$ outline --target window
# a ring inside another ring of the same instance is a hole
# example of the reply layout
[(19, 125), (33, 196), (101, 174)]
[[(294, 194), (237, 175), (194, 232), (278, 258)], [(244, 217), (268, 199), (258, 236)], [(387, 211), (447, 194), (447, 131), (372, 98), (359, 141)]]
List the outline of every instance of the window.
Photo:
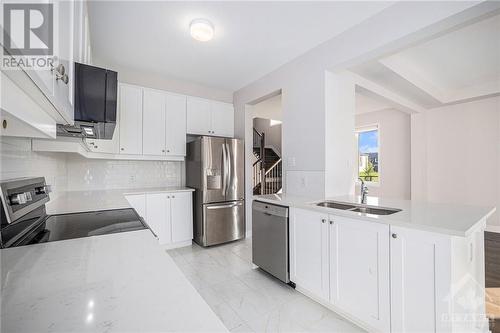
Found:
[(359, 128), (356, 130), (356, 134), (358, 147), (358, 177), (368, 182), (379, 183), (380, 179), (379, 170), (380, 169), (379, 162), (379, 131), (378, 126), (368, 126)]

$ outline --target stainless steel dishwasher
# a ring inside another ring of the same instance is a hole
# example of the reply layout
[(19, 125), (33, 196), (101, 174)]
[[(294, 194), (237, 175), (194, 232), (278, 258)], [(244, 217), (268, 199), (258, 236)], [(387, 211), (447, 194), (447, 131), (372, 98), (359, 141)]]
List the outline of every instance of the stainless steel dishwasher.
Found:
[(289, 266), (289, 220), (288, 207), (281, 206), (257, 201), (253, 201), (252, 217), (252, 245), (253, 263), (284, 282), (294, 286), (290, 281)]

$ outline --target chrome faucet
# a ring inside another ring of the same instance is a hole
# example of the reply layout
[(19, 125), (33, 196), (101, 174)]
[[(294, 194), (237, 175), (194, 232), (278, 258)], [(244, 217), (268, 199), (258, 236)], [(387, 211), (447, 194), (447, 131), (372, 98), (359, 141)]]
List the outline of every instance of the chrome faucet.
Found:
[(361, 182), (360, 186), (361, 202), (362, 204), (366, 204), (366, 197), (369, 191), (368, 192), (368, 188), (363, 179), (359, 178), (359, 179)]

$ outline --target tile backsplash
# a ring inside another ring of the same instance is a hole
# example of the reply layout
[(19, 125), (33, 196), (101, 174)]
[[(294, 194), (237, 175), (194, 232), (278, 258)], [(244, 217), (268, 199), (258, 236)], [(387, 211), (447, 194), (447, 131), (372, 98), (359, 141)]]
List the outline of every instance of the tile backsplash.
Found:
[(178, 186), (182, 185), (182, 176), (183, 162), (149, 161), (109, 160), (86, 159), (77, 155), (68, 155), (66, 166), (68, 177), (68, 190), (108, 189), (144, 187), (169, 186)]
[(31, 151), (31, 140), (24, 138), (0, 137), (0, 180), (24, 177), (44, 176), (47, 183), (52, 185), (54, 191), (62, 191), (67, 189), (67, 178), (66, 159), (65, 154), (55, 153), (39, 153)]
[(54, 192), (69, 190), (84, 190), (109, 189), (166, 186), (179, 186), (184, 185), (184, 162), (150, 161), (131, 161), (117, 160), (87, 159), (75, 154), (55, 153), (40, 153), (31, 151), (31, 140), (23, 138), (0, 137), (0, 179), (6, 179), (30, 176), (44, 176), (49, 184), (53, 185)]

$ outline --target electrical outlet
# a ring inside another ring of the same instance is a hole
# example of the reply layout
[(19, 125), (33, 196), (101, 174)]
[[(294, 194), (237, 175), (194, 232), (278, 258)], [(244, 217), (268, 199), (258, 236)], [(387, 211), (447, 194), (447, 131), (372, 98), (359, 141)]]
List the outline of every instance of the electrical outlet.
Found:
[(306, 183), (306, 178), (305, 176), (301, 176), (300, 180), (300, 184), (302, 188), (305, 188), (307, 184)]

